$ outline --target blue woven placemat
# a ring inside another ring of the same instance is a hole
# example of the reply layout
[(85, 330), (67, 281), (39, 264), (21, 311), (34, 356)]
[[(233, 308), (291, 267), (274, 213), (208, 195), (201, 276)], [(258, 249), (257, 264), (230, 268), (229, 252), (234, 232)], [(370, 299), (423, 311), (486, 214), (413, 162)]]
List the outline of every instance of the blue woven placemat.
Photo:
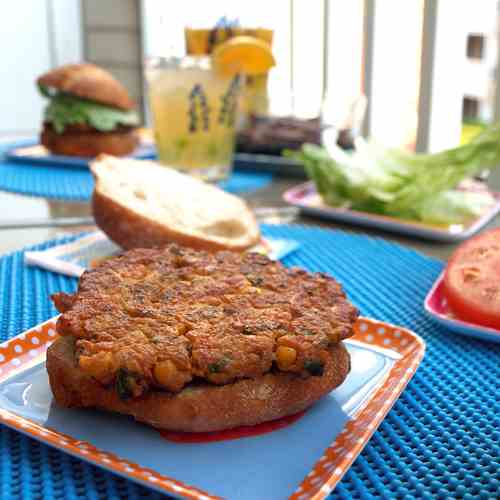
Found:
[[(496, 498), (500, 489), (500, 401), (498, 392), (500, 377), (500, 346), (455, 335), (433, 324), (423, 313), (422, 304), (426, 293), (442, 269), (442, 263), (386, 241), (335, 231), (297, 226), (264, 226), (265, 235), (297, 240), (302, 246), (283, 260), (286, 265), (298, 265), (310, 270), (328, 272), (341, 281), (351, 299), (361, 310), (362, 314), (410, 328), (423, 337), (427, 344), (426, 356), (411, 382), (387, 417), (331, 496), (344, 499), (377, 497), (418, 498)], [(162, 498), (157, 494), (2, 427), (0, 434), (0, 498)], [(0, 332), (2, 339), (7, 339), (57, 313), (47, 298), (49, 294), (58, 290), (71, 291), (76, 288), (76, 280), (33, 268), (24, 268), (22, 251), (0, 258)], [(52, 245), (47, 243), (34, 248), (43, 249)]]
[[(84, 202), (90, 199), (94, 184), (92, 176), (87, 168), (76, 167), (54, 166), (39, 164), (16, 163), (2, 158), (2, 153), (13, 145), (0, 145), (0, 190), (21, 194), (76, 202)], [(264, 187), (272, 181), (272, 174), (264, 173), (247, 173), (235, 171), (231, 177), (219, 185), (226, 191), (237, 194), (253, 191)]]

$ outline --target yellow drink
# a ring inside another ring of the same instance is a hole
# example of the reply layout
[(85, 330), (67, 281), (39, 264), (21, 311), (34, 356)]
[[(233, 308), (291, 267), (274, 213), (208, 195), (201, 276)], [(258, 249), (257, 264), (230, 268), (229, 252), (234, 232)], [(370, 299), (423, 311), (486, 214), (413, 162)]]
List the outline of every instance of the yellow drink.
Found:
[(237, 104), (239, 88), (239, 78), (220, 75), (212, 70), (209, 59), (204, 57), (189, 57), (182, 59), (163, 60), (147, 69), (147, 76), (149, 87), (149, 101), (154, 123), (155, 140), (160, 162), (164, 164), (211, 181), (223, 179), (230, 173), (235, 140), (235, 123), (237, 116)]
[[(241, 36), (251, 36), (268, 43), (271, 48), (273, 37), (273, 31), (265, 28), (220, 27), (211, 29), (199, 29), (185, 28), (185, 32), (186, 50), (188, 54), (210, 54), (215, 47), (234, 37)], [(251, 76), (246, 75), (245, 82), (245, 87), (242, 92), (241, 106), (244, 113), (256, 115), (267, 115), (269, 110), (268, 83), (268, 73)]]

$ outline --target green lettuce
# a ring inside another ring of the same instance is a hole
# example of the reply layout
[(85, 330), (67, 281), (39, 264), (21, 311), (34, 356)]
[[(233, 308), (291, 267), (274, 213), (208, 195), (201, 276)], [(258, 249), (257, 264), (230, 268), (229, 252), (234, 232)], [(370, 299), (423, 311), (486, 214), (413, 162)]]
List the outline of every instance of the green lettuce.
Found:
[(40, 89), (44, 94), (51, 99), (45, 111), (44, 116), (45, 121), (51, 123), (56, 133), (63, 133), (67, 125), (82, 124), (87, 124), (96, 129), (103, 132), (108, 132), (116, 129), (119, 125), (132, 126), (137, 126), (139, 123), (139, 116), (134, 110), (126, 111), (111, 107), (92, 101), (82, 99), (74, 96), (61, 93), (53, 95), (49, 93), (44, 89)]
[(495, 200), (491, 194), (484, 192), (474, 192), (455, 190), (450, 190), (442, 193), (424, 203), (419, 206), (418, 211), (419, 219), (428, 223), (437, 224), (449, 225), (463, 222), (473, 218), (477, 218), (483, 214), (487, 208), (493, 204)]
[(318, 191), (326, 203), (335, 206), (343, 206), (358, 210), (427, 222), (449, 224), (462, 222), (479, 214), (492, 200), (488, 193), (473, 193), (454, 190), (460, 182), (500, 164), (500, 123), (486, 129), (467, 144), (434, 154), (416, 154), (402, 150), (386, 148), (369, 141), (358, 140), (355, 152), (349, 154), (332, 144), (327, 149), (306, 143), (299, 152), (287, 152), (287, 156), (292, 157), (303, 163), (307, 175), (315, 184)]

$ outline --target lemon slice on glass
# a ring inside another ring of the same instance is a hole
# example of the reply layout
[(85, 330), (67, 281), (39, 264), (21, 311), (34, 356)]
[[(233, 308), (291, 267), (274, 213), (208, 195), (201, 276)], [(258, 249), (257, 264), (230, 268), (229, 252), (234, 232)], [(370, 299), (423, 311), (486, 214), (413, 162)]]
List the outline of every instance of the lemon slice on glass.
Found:
[(224, 74), (229, 75), (240, 73), (251, 75), (265, 74), (269, 69), (275, 65), (275, 60), (270, 45), (266, 42), (251, 36), (236, 36), (217, 46), (212, 53), (212, 58), (213, 64), (216, 70)]

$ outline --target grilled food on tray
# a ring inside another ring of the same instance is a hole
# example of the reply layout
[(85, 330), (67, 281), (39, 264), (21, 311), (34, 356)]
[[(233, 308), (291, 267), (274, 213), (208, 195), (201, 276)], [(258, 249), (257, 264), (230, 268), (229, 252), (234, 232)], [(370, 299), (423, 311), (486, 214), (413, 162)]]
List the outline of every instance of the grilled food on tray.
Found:
[(58, 403), (66, 407), (93, 407), (129, 415), (155, 427), (181, 431), (213, 431), (268, 421), (304, 410), (344, 381), (350, 369), (350, 357), (342, 341), (350, 336), (358, 312), (348, 301), (340, 285), (328, 275), (287, 268), (260, 255), (229, 252), (208, 253), (171, 245), (161, 249), (138, 249), (129, 251), (84, 274), (74, 295), (59, 293), (52, 297), (61, 314), (56, 327), (60, 336), (47, 351), (47, 368), (53, 392)]
[(301, 119), (293, 117), (262, 117), (250, 116), (248, 125), (243, 130), (238, 133), (237, 142), (237, 151), (241, 152), (257, 154), (280, 155), (284, 150), (289, 149), (293, 150), (301, 148), (302, 144), (307, 143), (320, 144), (321, 140), (321, 124), (319, 119)]
[(139, 118), (135, 110), (135, 105), (125, 88), (106, 71), (92, 64), (73, 64), (59, 67), (39, 77), (37, 83), (42, 94), (50, 100), (45, 110), (43, 128), (41, 135), (41, 143), (54, 154), (74, 156), (95, 157), (102, 152), (119, 156), (131, 153), (138, 146), (139, 138), (135, 130), (139, 122)]

